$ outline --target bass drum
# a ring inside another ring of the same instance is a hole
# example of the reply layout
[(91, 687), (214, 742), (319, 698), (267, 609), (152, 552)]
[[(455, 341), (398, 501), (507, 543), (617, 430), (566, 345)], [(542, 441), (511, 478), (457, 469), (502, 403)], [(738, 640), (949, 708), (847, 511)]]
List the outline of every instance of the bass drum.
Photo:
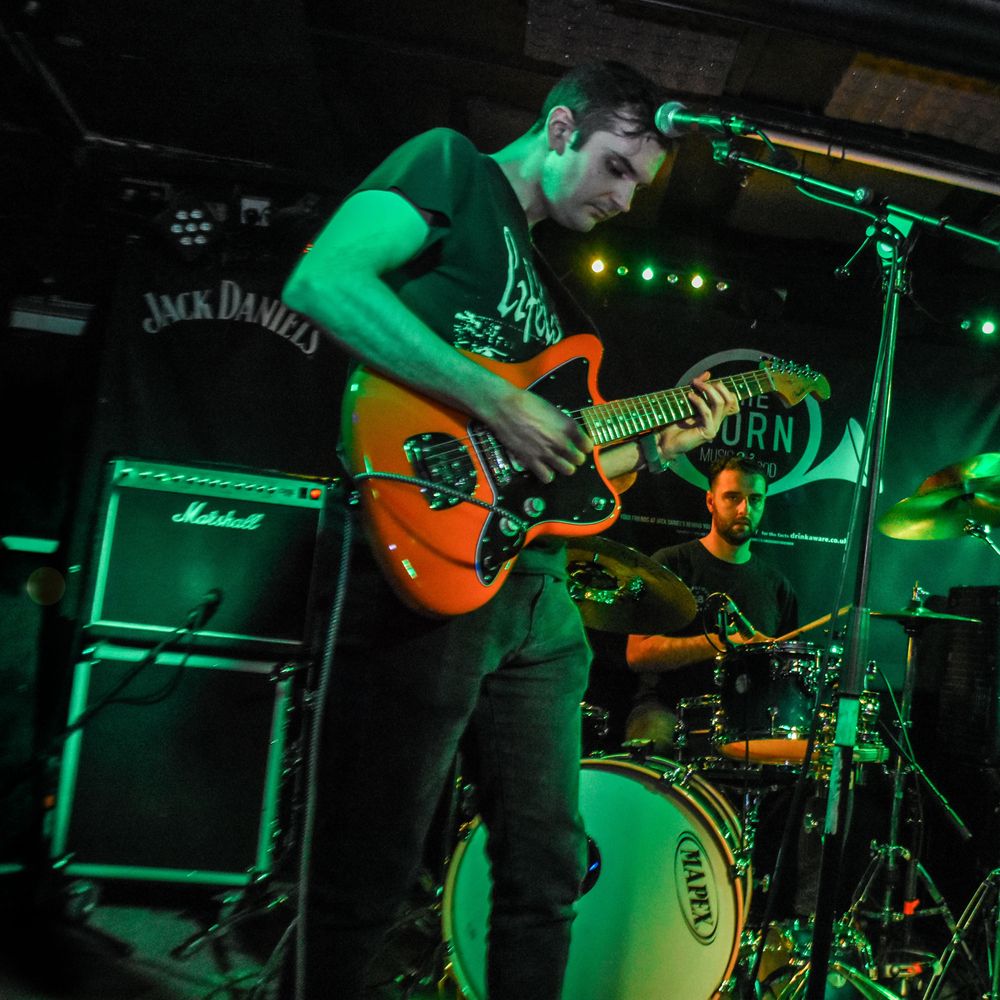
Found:
[[(737, 816), (722, 794), (701, 777), (665, 759), (618, 757), (582, 760), (580, 807), (590, 850), (589, 870), (577, 905), (563, 995), (568, 1000), (661, 1000), (665, 997), (704, 1000), (717, 996), (735, 966), (749, 900), (750, 870), (736, 875), (741, 829)], [(484, 1000), (487, 930), (491, 887), (485, 827), (476, 820), (457, 849), (448, 870), (443, 897), (443, 930), (457, 984), (468, 1000)]]

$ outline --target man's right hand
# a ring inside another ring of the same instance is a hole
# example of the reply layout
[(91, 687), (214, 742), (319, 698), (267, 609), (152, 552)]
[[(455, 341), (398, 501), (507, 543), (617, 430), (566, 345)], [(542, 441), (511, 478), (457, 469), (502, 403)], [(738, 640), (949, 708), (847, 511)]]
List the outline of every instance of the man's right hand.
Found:
[(508, 386), (488, 408), (484, 406), (482, 418), (516, 462), (544, 483), (552, 482), (557, 474), (570, 475), (585, 462), (588, 454), (593, 451), (593, 443), (573, 419), (539, 396), (529, 391)]

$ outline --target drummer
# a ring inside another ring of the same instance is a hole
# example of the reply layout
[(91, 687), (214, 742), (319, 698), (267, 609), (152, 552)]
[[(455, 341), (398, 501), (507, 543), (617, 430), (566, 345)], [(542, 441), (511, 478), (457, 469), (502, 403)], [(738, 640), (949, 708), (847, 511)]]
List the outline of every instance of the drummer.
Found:
[[(687, 627), (671, 635), (630, 635), (627, 646), (627, 662), (640, 677), (634, 703), (626, 723), (625, 737), (629, 740), (648, 739), (657, 753), (672, 756), (677, 718), (675, 707), (681, 699), (714, 693), (713, 661), (725, 642), (739, 644), (764, 641), (791, 631), (798, 626), (797, 598), (786, 576), (751, 550), (751, 542), (758, 530), (764, 512), (767, 482), (765, 471), (755, 460), (729, 455), (716, 461), (710, 469), (706, 502), (712, 525), (706, 536), (659, 550), (651, 557), (675, 573), (693, 591), (699, 611)], [(728, 593), (743, 617), (739, 628), (727, 621), (726, 636), (716, 619), (717, 600), (705, 602), (711, 593)]]

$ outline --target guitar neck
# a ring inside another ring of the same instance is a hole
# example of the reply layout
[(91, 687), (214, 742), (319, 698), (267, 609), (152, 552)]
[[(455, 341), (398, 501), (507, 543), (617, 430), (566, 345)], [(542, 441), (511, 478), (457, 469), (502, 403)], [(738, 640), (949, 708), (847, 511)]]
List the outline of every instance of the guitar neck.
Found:
[[(595, 443), (602, 446), (612, 445), (690, 417), (694, 411), (688, 395), (692, 388), (688, 385), (583, 408), (578, 414), (584, 429)], [(767, 392), (774, 388), (769, 373), (765, 370), (753, 371), (711, 380), (709, 384), (724, 385), (741, 401)]]

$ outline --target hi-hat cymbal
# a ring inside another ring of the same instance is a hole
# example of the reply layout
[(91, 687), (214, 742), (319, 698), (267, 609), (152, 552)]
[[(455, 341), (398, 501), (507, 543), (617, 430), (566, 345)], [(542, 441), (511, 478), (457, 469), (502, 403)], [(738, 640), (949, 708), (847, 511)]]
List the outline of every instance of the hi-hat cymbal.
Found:
[(639, 551), (601, 536), (573, 538), (568, 545), (569, 590), (580, 610), (585, 625), (596, 630), (625, 634), (656, 634), (680, 628), (692, 621), (697, 612), (697, 603), (689, 588), (674, 574)]
[(973, 623), (981, 623), (981, 619), (938, 612), (922, 606), (908, 607), (894, 611), (879, 611), (873, 610), (869, 612), (871, 618), (882, 618), (901, 622), (910, 621), (936, 621), (940, 620)]

